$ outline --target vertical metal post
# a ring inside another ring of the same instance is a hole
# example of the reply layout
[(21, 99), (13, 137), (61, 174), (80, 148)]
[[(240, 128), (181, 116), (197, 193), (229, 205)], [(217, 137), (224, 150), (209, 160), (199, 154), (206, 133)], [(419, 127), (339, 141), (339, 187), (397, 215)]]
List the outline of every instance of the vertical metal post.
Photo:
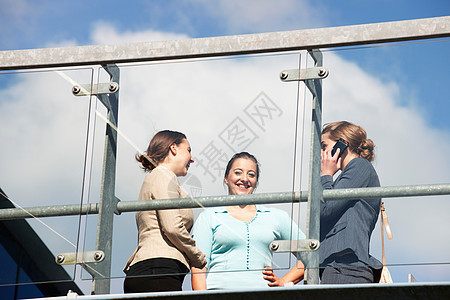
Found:
[[(307, 221), (307, 238), (320, 240), (320, 203), (323, 192), (323, 188), (320, 179), (321, 157), (321, 137), (322, 115), (322, 90), (321, 79), (309, 79), (304, 82), (313, 95), (312, 112), (311, 147), (309, 181), (308, 198)], [(319, 254), (316, 250), (315, 252), (302, 253), (302, 258), (306, 266), (305, 277), (305, 284), (319, 284)], [(315, 67), (319, 67), (323, 66), (323, 62), (322, 53), (318, 50), (307, 51), (315, 61)]]
[[(97, 228), (96, 249), (104, 252), (104, 257), (103, 261), (92, 266), (95, 270), (93, 274), (93, 279), (92, 294), (108, 294), (110, 290), (111, 261), (112, 251), (113, 222), (118, 200), (115, 195), (116, 160), (117, 146), (117, 132), (107, 123), (106, 128), (103, 169), (102, 184), (99, 213)], [(118, 123), (118, 92), (113, 93), (96, 95), (108, 110), (108, 120), (116, 127)], [(107, 65), (103, 68), (109, 73), (112, 82), (119, 83), (120, 71), (116, 65)]]

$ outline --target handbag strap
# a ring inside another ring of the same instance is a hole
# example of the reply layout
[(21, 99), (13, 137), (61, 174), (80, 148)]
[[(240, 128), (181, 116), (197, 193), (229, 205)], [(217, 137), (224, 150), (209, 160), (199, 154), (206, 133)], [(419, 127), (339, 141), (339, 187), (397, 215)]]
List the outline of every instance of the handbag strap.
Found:
[(382, 252), (382, 262), (383, 266), (386, 266), (385, 250), (384, 243), (384, 226), (386, 229), (386, 231), (389, 239), (392, 239), (392, 233), (389, 225), (387, 216), (384, 204), (381, 199), (380, 211), (381, 221), (380, 223), (381, 227)]

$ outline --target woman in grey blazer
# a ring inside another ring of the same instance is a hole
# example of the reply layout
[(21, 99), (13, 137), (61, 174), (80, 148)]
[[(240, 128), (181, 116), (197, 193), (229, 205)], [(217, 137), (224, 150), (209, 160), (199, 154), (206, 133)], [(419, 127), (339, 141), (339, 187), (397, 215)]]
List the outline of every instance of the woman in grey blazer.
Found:
[[(138, 244), (137, 248), (126, 264), (124, 271), (127, 275), (124, 282), (124, 293), (138, 292), (181, 291), (184, 278), (190, 267), (204, 268), (206, 261), (204, 255), (196, 246), (195, 241), (191, 238), (189, 233), (193, 225), (193, 214), (192, 209), (179, 209), (142, 211), (136, 213), (136, 221), (138, 229)], [(191, 149), (185, 135), (179, 132), (165, 130), (159, 132), (153, 137), (145, 154), (136, 157), (144, 170), (149, 172), (143, 182), (138, 200), (168, 199), (185, 198), (186, 194), (180, 187), (177, 176), (186, 176), (190, 163), (194, 161), (191, 155)]]
[[(382, 266), (380, 262), (369, 254), (369, 248), (370, 238), (377, 221), (380, 208), (380, 199), (372, 199), (342, 200), (322, 202), (320, 212), (321, 219), (320, 226), (320, 238), (321, 244), (319, 250), (321, 283), (326, 284), (359, 283), (371, 283), (375, 281)], [(363, 188), (380, 186), (378, 176), (371, 162), (374, 158), (374, 142), (367, 138), (366, 131), (361, 127), (345, 121), (328, 124), (322, 131), (321, 178), (323, 189)], [(333, 177), (340, 170), (342, 171), (333, 182)], [(336, 147), (341, 144), (341, 148)]]

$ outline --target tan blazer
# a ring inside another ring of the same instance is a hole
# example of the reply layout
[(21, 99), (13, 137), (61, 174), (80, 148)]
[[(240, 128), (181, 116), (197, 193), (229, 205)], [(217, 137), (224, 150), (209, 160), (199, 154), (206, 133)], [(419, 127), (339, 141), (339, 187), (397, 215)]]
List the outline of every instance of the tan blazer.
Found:
[[(131, 265), (144, 260), (152, 258), (169, 258), (178, 260), (188, 267), (201, 267), (203, 260), (203, 254), (196, 246), (195, 241), (191, 238), (189, 233), (193, 225), (193, 214), (192, 209), (172, 209), (168, 210), (160, 210), (142, 211), (136, 213), (136, 221), (138, 229), (138, 247), (128, 261), (123, 271), (128, 271)], [(168, 199), (185, 198), (186, 195), (180, 186), (177, 177), (173, 172), (162, 166), (158, 166), (145, 177), (139, 196), (138, 200)]]

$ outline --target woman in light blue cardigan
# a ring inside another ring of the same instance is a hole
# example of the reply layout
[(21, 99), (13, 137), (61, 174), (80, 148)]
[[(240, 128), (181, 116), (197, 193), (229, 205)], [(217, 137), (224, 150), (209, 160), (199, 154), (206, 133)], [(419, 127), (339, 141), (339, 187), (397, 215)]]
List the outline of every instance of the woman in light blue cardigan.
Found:
[[(195, 222), (192, 233), (197, 245), (206, 256), (208, 264), (204, 269), (191, 268), (192, 274), (192, 286), (193, 290), (216, 289), (246, 289), (295, 284), (303, 279), (304, 267), (301, 261), (284, 276), (280, 278), (275, 275), (272, 268), (272, 254), (269, 248), (270, 243), (274, 240), (280, 239), (287, 240), (305, 238), (303, 234), (285, 211), (258, 205), (240, 205), (236, 206), (219, 207), (203, 211)], [(234, 155), (228, 164), (225, 172), (224, 181), (228, 187), (229, 195), (252, 194), (257, 185), (260, 172), (258, 162), (254, 156), (246, 152), (242, 152)]]

